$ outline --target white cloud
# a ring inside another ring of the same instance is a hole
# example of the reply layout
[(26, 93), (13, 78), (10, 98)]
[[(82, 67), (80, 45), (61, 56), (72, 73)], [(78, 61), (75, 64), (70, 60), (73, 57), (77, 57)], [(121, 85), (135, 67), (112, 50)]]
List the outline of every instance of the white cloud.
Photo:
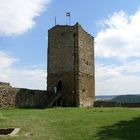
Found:
[(5, 68), (9, 66), (16, 61), (18, 60), (16, 59), (11, 57), (2, 51), (0, 51), (0, 66), (1, 70), (3, 68)]
[[(139, 29), (140, 21), (140, 10), (137, 11), (137, 12), (132, 15), (129, 15), (122, 11), (113, 14), (106, 19), (101, 21), (100, 22), (102, 26), (101, 30), (98, 33), (96, 39), (95, 49), (96, 53), (96, 57), (104, 59), (110, 62), (108, 63), (105, 61), (97, 61), (96, 64), (96, 93), (97, 95), (108, 94), (140, 94), (140, 85), (139, 87), (140, 79), (140, 27)], [(120, 63), (117, 63), (112, 60), (112, 58), (116, 60)]]
[(139, 87), (140, 79), (140, 63), (139, 61), (135, 61), (130, 63), (125, 63), (119, 66), (114, 64), (115, 65), (111, 65), (101, 64), (97, 63), (96, 68), (96, 94), (100, 95), (109, 94), (107, 95), (112, 95), (117, 94), (115, 95), (122, 94), (136, 94), (140, 93), (140, 85)]
[(40, 67), (42, 66), (32, 66), (24, 68), (12, 68), (13, 64), (18, 60), (1, 51), (0, 52), (0, 81), (6, 82), (10, 82), (12, 86), (17, 87), (25, 88), (36, 89), (46, 89), (46, 70), (42, 68)]
[(51, 0), (0, 0), (0, 35), (17, 35), (22, 33), (32, 28), (35, 24), (35, 17), (40, 15), (43, 10), (45, 10), (46, 7), (46, 5), (47, 7)]
[(140, 92), (140, 87), (139, 85), (140, 81), (140, 77), (135, 76), (131, 75), (130, 76), (126, 75), (122, 76), (121, 76), (109, 79), (103, 82), (97, 83), (96, 84), (96, 91), (97, 95), (117, 95), (132, 94), (139, 94)]
[(14, 69), (8, 69), (6, 72), (8, 76), (8, 81), (10, 81), (11, 85), (15, 87), (25, 88), (34, 89), (41, 89), (45, 90), (46, 88), (46, 70), (39, 67), (38, 68), (30, 67), (30, 68)]
[(115, 13), (106, 20), (102, 20), (103, 27), (104, 27), (98, 34), (96, 38), (96, 54), (97, 56), (108, 57), (115, 57), (118, 59), (126, 59), (133, 56), (134, 57), (139, 57), (140, 55), (140, 27), (139, 29), (140, 21), (140, 10), (139, 10), (133, 15), (128, 15), (124, 12), (122, 11), (118, 13)]

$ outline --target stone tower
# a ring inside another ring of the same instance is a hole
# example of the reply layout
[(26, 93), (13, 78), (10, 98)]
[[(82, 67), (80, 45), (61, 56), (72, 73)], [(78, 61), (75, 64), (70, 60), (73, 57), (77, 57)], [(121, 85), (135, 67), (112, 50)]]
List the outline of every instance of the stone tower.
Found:
[(48, 31), (48, 69), (47, 86), (47, 90), (52, 92), (56, 92), (56, 95), (58, 94), (57, 92), (61, 92), (61, 99), (63, 106), (93, 106), (93, 105), (95, 98), (95, 87), (94, 66), (94, 38), (85, 31), (84, 30), (77, 22), (76, 25), (72, 26), (66, 25), (57, 25), (52, 28)]

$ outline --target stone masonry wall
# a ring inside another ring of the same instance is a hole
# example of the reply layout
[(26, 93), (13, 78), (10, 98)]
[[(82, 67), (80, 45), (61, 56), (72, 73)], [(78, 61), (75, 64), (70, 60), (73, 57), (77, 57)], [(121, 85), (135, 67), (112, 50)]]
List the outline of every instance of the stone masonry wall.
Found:
[(94, 38), (86, 32), (83, 29), (79, 24), (78, 32), (79, 34), (78, 50), (79, 48), (79, 90), (80, 106), (93, 106), (93, 105), (95, 98), (95, 85), (94, 68)]
[(62, 96), (63, 104), (67, 106), (93, 106), (93, 105), (95, 98), (95, 88), (94, 67), (94, 38), (86, 32), (85, 32), (81, 26), (77, 23), (77, 24), (73, 26), (63, 25), (57, 25), (51, 29), (49, 30), (48, 37), (48, 71), (47, 86), (48, 86), (47, 90), (52, 91), (55, 86), (57, 86), (57, 83), (61, 80), (63, 84)]
[(14, 107), (27, 108), (44, 108), (47, 104), (47, 96), (46, 91), (37, 90), (21, 89), (17, 88), (13, 88), (10, 86), (3, 85), (5, 86), (0, 86), (0, 108)]
[(57, 86), (58, 83), (61, 79), (63, 85), (62, 98), (64, 107), (65, 106), (73, 106), (74, 102), (77, 102), (73, 100), (76, 100), (74, 96), (75, 96), (73, 92), (74, 90), (74, 47), (78, 42), (77, 36), (74, 37), (74, 34), (77, 34), (77, 26), (60, 26), (58, 25), (53, 28), (49, 30), (48, 37), (48, 71), (47, 86), (47, 90), (52, 91), (55, 86)]

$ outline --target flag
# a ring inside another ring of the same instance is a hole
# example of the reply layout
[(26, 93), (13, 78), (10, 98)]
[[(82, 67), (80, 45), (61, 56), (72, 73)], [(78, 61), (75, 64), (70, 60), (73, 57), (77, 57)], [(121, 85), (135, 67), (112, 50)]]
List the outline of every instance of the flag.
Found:
[(70, 17), (70, 12), (68, 12), (67, 11), (66, 16)]

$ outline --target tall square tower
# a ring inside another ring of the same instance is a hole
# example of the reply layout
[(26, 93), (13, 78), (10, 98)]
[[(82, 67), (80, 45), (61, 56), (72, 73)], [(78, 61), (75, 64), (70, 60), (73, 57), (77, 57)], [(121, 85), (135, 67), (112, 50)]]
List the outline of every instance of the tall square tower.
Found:
[(51, 92), (56, 92), (56, 95), (61, 92), (61, 98), (63, 106), (93, 106), (93, 105), (95, 98), (95, 86), (94, 65), (94, 38), (85, 31), (84, 30), (77, 22), (76, 25), (72, 26), (66, 25), (57, 25), (52, 28), (48, 31), (48, 69), (47, 86), (47, 90)]

